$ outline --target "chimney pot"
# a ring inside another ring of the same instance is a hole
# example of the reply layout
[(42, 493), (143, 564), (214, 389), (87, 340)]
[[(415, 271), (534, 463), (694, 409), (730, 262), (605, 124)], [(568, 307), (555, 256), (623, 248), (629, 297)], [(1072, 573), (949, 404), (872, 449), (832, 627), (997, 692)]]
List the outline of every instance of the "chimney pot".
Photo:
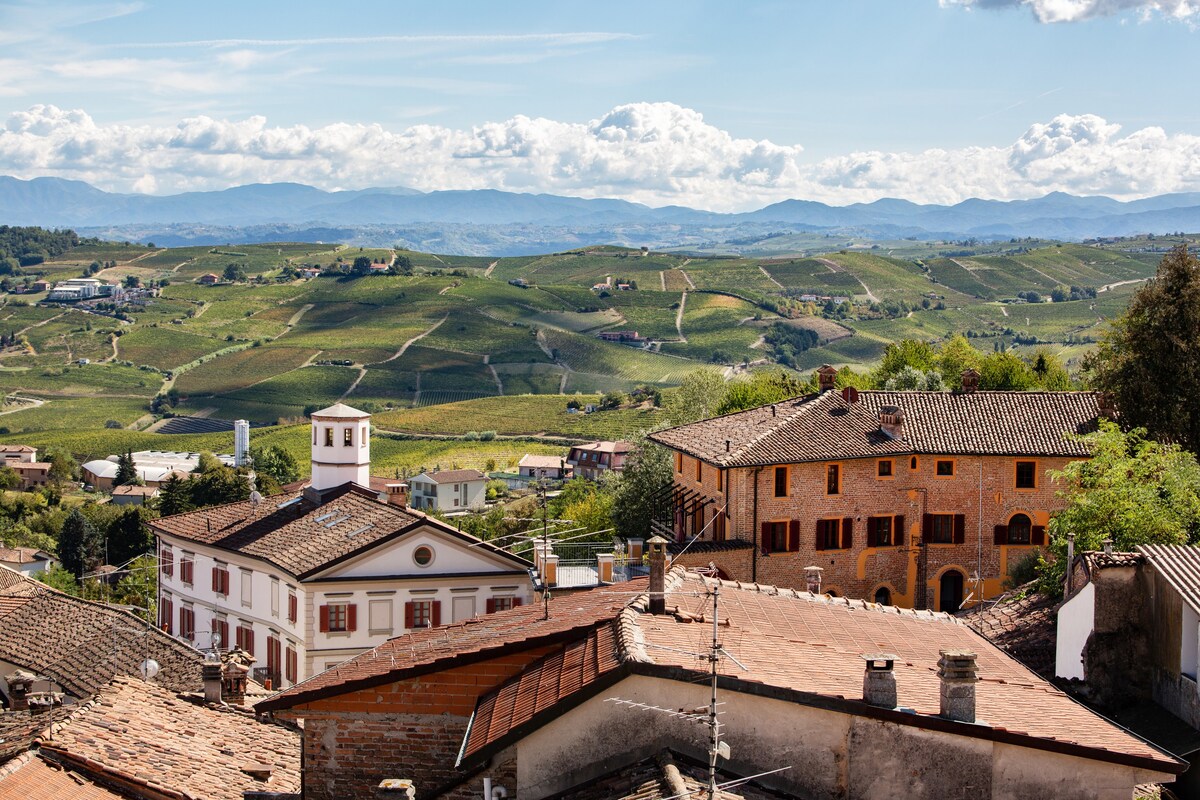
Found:
[(972, 368), (969, 368), (961, 373), (962, 392), (967, 393), (975, 393), (977, 390), (980, 376), (979, 372)]
[(866, 663), (863, 688), (863, 700), (868, 704), (885, 708), (897, 708), (897, 690), (893, 666), (898, 656), (885, 653), (869, 653), (861, 655)]
[(967, 651), (942, 650), (938, 664), (938, 676), (940, 680), (940, 716), (953, 720), (969, 723), (975, 723), (976, 689), (975, 691), (977, 654)]
[(879, 409), (879, 430), (890, 439), (894, 440), (903, 439), (905, 416), (903, 409), (897, 406), (884, 406)]
[(809, 592), (813, 594), (821, 594), (821, 589), (823, 568), (815, 565), (811, 565), (805, 568), (806, 587)]
[(649, 613), (660, 615), (665, 613), (665, 584), (666, 562), (666, 546), (669, 542), (664, 538), (657, 535), (648, 540), (650, 573), (649, 578)]
[(1110, 538), (1105, 538), (1103, 541), (1103, 550), (1106, 555), (1111, 555), (1113, 551), (1113, 540)]
[(219, 704), (222, 700), (222, 663), (218, 660), (206, 658), (202, 666), (202, 678), (205, 703)]

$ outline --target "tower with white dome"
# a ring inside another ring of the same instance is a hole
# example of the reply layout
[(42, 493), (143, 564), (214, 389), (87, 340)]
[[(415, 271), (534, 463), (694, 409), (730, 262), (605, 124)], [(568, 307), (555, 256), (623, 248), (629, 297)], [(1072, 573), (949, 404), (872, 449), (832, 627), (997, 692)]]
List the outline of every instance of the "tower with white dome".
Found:
[(365, 487), (369, 485), (370, 463), (369, 414), (341, 403), (337, 404), (311, 414), (312, 441), (311, 452), (312, 477), (310, 486), (319, 492), (351, 482)]

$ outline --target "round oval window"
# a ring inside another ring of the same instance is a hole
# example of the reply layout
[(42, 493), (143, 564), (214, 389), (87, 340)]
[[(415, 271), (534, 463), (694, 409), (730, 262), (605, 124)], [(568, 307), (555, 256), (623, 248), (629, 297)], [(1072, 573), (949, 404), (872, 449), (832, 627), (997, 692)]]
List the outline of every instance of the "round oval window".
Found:
[(434, 554), (431, 548), (427, 546), (420, 546), (414, 550), (413, 558), (416, 564), (422, 567), (429, 565), (433, 560)]

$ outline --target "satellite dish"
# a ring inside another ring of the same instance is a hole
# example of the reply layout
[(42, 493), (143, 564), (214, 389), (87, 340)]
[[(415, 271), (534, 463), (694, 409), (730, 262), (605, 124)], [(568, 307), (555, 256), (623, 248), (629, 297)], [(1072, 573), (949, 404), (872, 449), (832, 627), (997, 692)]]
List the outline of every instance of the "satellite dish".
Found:
[(142, 678), (146, 681), (152, 680), (160, 671), (160, 666), (153, 658), (148, 658), (139, 665), (139, 671)]

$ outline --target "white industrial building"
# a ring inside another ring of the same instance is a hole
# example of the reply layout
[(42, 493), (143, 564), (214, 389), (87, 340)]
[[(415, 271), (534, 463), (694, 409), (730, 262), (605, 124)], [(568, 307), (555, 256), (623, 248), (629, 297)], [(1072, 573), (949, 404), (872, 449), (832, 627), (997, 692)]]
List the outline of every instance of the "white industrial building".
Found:
[(370, 489), (370, 415), (339, 403), (312, 415), (312, 478), (309, 486), (269, 498), (259, 498), (155, 520), (150, 524), (157, 537), (160, 560), (159, 604), (161, 624), (169, 631), (201, 648), (240, 646), (255, 655), (260, 677), (277, 687), (291, 685), (407, 631), (457, 621), (527, 603), (533, 598), (532, 563), (407, 507), (403, 483), (386, 484), (386, 491)]
[[(157, 487), (164, 483), (174, 474), (185, 479), (199, 466), (200, 454), (196, 452), (183, 452), (148, 450), (131, 453), (138, 478), (146, 485)], [(119, 455), (111, 455), (106, 458), (89, 461), (80, 466), (83, 482), (99, 490), (111, 491), (118, 471)], [(235, 457), (228, 455), (216, 455), (217, 459), (227, 466), (235, 466)]]

